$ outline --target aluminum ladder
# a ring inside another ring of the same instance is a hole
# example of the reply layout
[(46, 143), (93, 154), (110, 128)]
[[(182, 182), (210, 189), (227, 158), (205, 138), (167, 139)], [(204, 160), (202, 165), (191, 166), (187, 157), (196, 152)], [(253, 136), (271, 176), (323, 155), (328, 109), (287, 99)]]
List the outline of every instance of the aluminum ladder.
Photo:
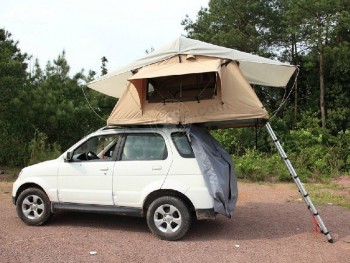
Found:
[(277, 148), (279, 153), (283, 160), (286, 166), (289, 171), (292, 178), (294, 182), (297, 186), (302, 197), (307, 205), (310, 212), (317, 222), (319, 228), (324, 235), (326, 235), (328, 242), (333, 243), (333, 240), (322, 219), (312, 202), (309, 196), (301, 182), (296, 172), (286, 154), (282, 147), (273, 130), (269, 122), (266, 122), (266, 127), (271, 137)]

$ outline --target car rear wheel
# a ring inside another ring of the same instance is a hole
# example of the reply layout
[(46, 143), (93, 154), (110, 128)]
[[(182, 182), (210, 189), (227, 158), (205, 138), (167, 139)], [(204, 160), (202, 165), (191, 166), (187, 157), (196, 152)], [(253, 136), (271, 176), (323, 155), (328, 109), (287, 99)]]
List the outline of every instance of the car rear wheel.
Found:
[(28, 188), (21, 193), (18, 198), (16, 204), (16, 208), (18, 216), (20, 217), (22, 221), (29, 225), (41, 225), (45, 223), (49, 220), (52, 215), (50, 205), (51, 204), (46, 194), (42, 190), (35, 188)]
[(184, 202), (180, 199), (176, 197), (170, 196), (165, 196), (157, 199), (152, 202), (147, 212), (147, 223), (152, 233), (156, 235), (162, 239), (172, 241), (180, 239), (186, 234), (190, 227), (192, 219), (191, 218), (191, 214), (188, 208)]

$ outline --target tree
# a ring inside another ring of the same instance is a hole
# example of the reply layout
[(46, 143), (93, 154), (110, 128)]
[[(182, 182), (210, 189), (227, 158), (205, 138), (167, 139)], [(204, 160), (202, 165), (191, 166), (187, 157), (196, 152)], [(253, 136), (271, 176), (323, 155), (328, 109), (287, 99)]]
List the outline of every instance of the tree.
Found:
[(195, 22), (191, 20), (188, 16), (181, 22), (188, 34), (188, 37), (223, 46), (237, 49), (243, 51), (257, 53), (266, 51), (262, 48), (270, 45), (269, 41), (269, 37), (272, 33), (269, 29), (278, 18), (277, 13), (271, 6), (270, 1), (250, 0), (210, 0), (208, 8), (203, 8), (199, 11)]
[(11, 101), (19, 92), (24, 86), (27, 75), (26, 68), (27, 70), (27, 65), (26, 61), (30, 58), (26, 53), (22, 53), (18, 47), (18, 43), (11, 39), (11, 34), (3, 29), (0, 29), (0, 84), (1, 91), (0, 104), (0, 108), (1, 120), (4, 120), (4, 113), (10, 109)]
[(328, 92), (327, 93), (327, 128), (329, 128), (333, 134), (337, 134), (339, 132), (343, 132), (350, 127), (350, 110), (348, 105), (350, 104), (350, 26), (350, 1), (339, 1), (339, 11), (336, 15), (336, 23), (331, 34), (330, 40), (328, 45), (325, 49), (325, 77), (327, 81)]
[(101, 67), (101, 74), (102, 76), (107, 74), (108, 72), (107, 68), (106, 67), (106, 63), (108, 63), (108, 61), (106, 57), (104, 55), (101, 59), (102, 64)]
[(25, 105), (26, 101), (26, 95), (27, 90), (26, 81), (28, 75), (26, 71), (29, 57), (26, 53), (22, 53), (18, 47), (18, 43), (13, 40), (10, 33), (4, 29), (0, 29), (0, 105), (0, 163), (8, 163), (17, 164), (22, 162), (25, 155), (22, 149), (25, 142), (25, 137), (22, 135), (27, 133), (26, 126), (26, 120), (24, 116), (26, 109)]
[(319, 80), (319, 104), (321, 115), (322, 128), (326, 128), (326, 105), (325, 96), (326, 92), (325, 69), (325, 50), (329, 44), (334, 30), (339, 23), (338, 15), (341, 10), (340, 5), (342, 1), (338, 0), (332, 1), (325, 0), (319, 1), (295, 0), (297, 1), (284, 1), (287, 5), (284, 6), (289, 8), (285, 10), (286, 14), (292, 15), (294, 18), (294, 24), (299, 23), (300, 25), (298, 29), (303, 38), (299, 43), (301, 46), (317, 50), (318, 56)]
[(89, 131), (96, 129), (104, 124), (104, 120), (101, 120), (94, 112), (97, 112), (105, 120), (116, 101), (107, 97), (92, 90), (87, 89), (85, 86), (86, 81), (91, 81), (95, 75), (95, 72), (90, 70), (86, 77), (83, 70), (70, 77), (70, 68), (65, 56), (64, 50), (55, 60), (47, 62), (45, 70), (42, 70), (35, 65), (35, 72), (42, 72), (42, 74), (36, 75), (38, 79), (32, 79), (32, 83), (31, 104), (30, 115), (31, 125), (37, 130), (47, 135), (47, 140), (49, 144), (58, 143), (62, 149), (66, 149), (82, 137)]
[[(48, 158), (58, 154), (59, 149), (65, 150), (90, 131), (94, 130), (103, 125), (107, 116), (115, 103), (115, 99), (107, 97), (92, 90), (87, 90), (83, 92), (86, 88), (85, 83), (92, 80), (96, 74), (91, 69), (86, 77), (83, 70), (71, 76), (69, 64), (65, 57), (65, 50), (54, 61), (48, 61), (45, 68), (41, 68), (38, 60), (36, 60), (31, 74), (27, 74), (27, 62), (30, 57), (26, 54), (21, 52), (17, 46), (18, 42), (12, 41), (10, 33), (0, 29), (0, 87), (1, 91), (0, 102), (0, 165), (26, 165), (30, 161), (35, 161), (33, 149), (45, 149), (45, 154)], [(44, 153), (37, 153), (36, 157), (40, 158)], [(94, 112), (98, 113), (103, 120), (96, 116)]]

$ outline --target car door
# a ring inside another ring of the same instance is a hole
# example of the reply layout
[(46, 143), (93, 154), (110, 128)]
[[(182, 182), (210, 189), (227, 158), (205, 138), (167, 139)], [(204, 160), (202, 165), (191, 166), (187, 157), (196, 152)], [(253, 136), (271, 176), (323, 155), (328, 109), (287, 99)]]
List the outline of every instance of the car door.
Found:
[(115, 165), (115, 172), (113, 178), (113, 194), (114, 204), (119, 206), (138, 207), (142, 207), (143, 199), (149, 192), (160, 189), (168, 173), (172, 160), (172, 153), (167, 142), (160, 133), (144, 133), (126, 133), (124, 136), (119, 155), (118, 160)]
[(105, 205), (113, 205), (112, 192), (112, 181), (113, 171), (117, 154), (117, 149), (120, 137), (117, 133), (108, 135), (94, 136), (85, 141), (74, 150), (72, 160), (69, 162), (63, 162), (59, 168), (58, 177), (58, 196), (59, 202), (82, 204)]

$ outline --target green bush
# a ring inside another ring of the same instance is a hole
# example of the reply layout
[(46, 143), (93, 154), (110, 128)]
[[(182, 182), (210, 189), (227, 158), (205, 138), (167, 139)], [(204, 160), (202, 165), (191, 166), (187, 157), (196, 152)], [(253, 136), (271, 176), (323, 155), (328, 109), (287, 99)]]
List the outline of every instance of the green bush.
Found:
[(278, 154), (274, 154), (269, 156), (266, 154), (253, 149), (254, 150), (248, 150), (244, 155), (240, 156), (233, 156), (233, 160), (237, 175), (238, 178), (246, 179), (254, 181), (276, 181), (274, 180), (286, 181), (291, 179), (287, 170), (281, 158)]
[(28, 159), (28, 151), (27, 142), (19, 134), (18, 130), (9, 127), (0, 121), (0, 165), (15, 167), (22, 166), (25, 164)]
[[(332, 134), (329, 130), (321, 128), (316, 114), (306, 112), (302, 116), (301, 121), (296, 124), (294, 129), (290, 129), (281, 119), (275, 120), (271, 124), (275, 131), (287, 155), (300, 178), (304, 182), (326, 181), (340, 175), (349, 173), (350, 169), (350, 130), (341, 131), (336, 134)], [(255, 148), (255, 132), (254, 128), (245, 128), (241, 129), (229, 129), (212, 132), (213, 134), (233, 156), (234, 161), (238, 177), (254, 181), (260, 181), (273, 180), (286, 181), (291, 180), (290, 175), (273, 142), (264, 128), (258, 131), (258, 149)]]
[(349, 167), (348, 163), (350, 142), (350, 131), (340, 132), (335, 136), (331, 134), (328, 130), (319, 127), (317, 118), (313, 116), (304, 116), (302, 122), (298, 123), (296, 130), (291, 130), (285, 139), (285, 145), (291, 161), (298, 171), (298, 173), (302, 180), (321, 181), (332, 177), (336, 177), (341, 174), (349, 172)]
[(56, 143), (55, 143), (51, 145), (46, 143), (47, 139), (47, 135), (46, 134), (39, 131), (36, 131), (34, 137), (30, 142), (29, 144), (29, 148), (30, 158), (28, 164), (30, 165), (44, 161), (56, 158), (61, 154), (60, 146)]

